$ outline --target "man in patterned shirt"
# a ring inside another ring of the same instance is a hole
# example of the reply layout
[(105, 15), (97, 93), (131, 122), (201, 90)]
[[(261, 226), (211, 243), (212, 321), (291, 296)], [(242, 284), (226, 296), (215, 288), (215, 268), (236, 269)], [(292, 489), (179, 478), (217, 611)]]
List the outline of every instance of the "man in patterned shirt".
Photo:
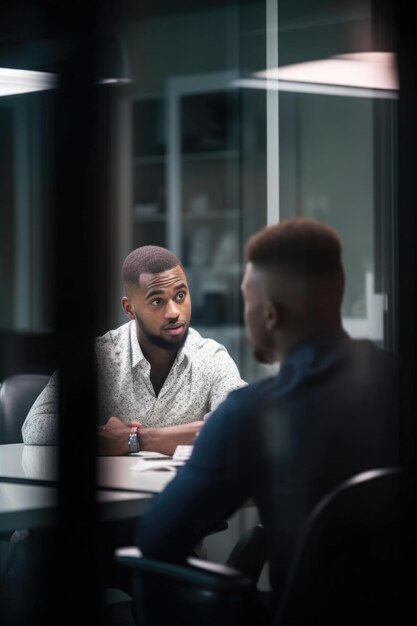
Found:
[[(122, 270), (122, 276), (125, 294), (122, 300), (122, 307), (130, 321), (96, 339), (96, 350), (99, 386), (99, 403), (100, 425), (98, 429), (99, 453), (103, 455), (119, 455), (144, 449), (172, 455), (177, 445), (193, 443), (206, 415), (219, 405), (229, 392), (244, 385), (236, 365), (224, 347), (210, 339), (202, 338), (197, 331), (189, 327), (191, 315), (191, 300), (184, 268), (176, 256), (166, 249), (156, 246), (144, 246), (132, 251), (125, 259)], [(32, 407), (22, 428), (24, 444), (53, 445), (58, 442), (57, 393), (57, 373), (55, 373)]]

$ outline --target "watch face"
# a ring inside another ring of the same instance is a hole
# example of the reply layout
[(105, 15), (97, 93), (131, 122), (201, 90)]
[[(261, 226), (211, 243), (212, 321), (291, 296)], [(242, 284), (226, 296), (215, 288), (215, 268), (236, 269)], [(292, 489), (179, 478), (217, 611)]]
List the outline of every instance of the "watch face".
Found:
[(129, 435), (128, 442), (129, 449), (131, 453), (135, 453), (140, 451), (139, 443), (137, 433), (135, 433)]

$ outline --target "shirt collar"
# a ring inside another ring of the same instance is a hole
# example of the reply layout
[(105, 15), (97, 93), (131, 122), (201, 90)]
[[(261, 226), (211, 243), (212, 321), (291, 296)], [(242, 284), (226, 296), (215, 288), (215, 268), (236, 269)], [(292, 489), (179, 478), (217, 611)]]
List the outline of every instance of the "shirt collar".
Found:
[(321, 349), (325, 350), (329, 348), (334, 349), (335, 346), (350, 339), (350, 337), (345, 330), (341, 329), (333, 332), (327, 331), (318, 332), (307, 338), (294, 347), (292, 351), (283, 362), (282, 365), (298, 361), (299, 360), (308, 359), (314, 354), (316, 350)]
[(130, 324), (130, 336), (131, 358), (131, 363), (132, 369), (136, 367), (140, 362), (146, 360), (141, 349), (139, 342), (137, 338), (135, 320), (132, 320)]
[[(142, 362), (147, 361), (142, 352), (136, 333), (136, 325), (134, 319), (130, 323), (130, 336), (131, 358), (131, 365), (132, 369)], [(185, 343), (178, 354), (173, 366), (175, 366), (183, 362), (186, 357), (189, 361), (190, 355), (190, 351), (192, 350), (192, 346), (194, 342), (194, 333), (193, 329), (189, 328), (188, 335)]]

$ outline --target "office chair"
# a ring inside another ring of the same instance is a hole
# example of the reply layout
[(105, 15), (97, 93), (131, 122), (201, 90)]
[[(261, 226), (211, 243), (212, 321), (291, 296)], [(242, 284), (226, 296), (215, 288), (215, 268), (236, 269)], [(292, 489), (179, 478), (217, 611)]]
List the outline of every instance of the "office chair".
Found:
[[(296, 547), (282, 596), (272, 618), (264, 622), (276, 626), (342, 626), (378, 624), (396, 624), (395, 613), (398, 608), (399, 584), (399, 520), (400, 468), (384, 468), (361, 473), (345, 481), (320, 501), (308, 517)], [(132, 569), (135, 593), (134, 598), (137, 624), (152, 626), (175, 622), (175, 618), (184, 626), (210, 626), (248, 626), (254, 623), (261, 624), (262, 613), (256, 588), (256, 577), (248, 575), (236, 568), (190, 559), (183, 566), (143, 558), (137, 548), (123, 548), (116, 551), (116, 559)]]
[(279, 626), (294, 626), (307, 623), (311, 625), (366, 626), (370, 624), (391, 625), (398, 624), (400, 548), (400, 508), (401, 470), (397, 468), (385, 468), (363, 472), (345, 481), (321, 500), (311, 514), (298, 543), (274, 625)]
[(138, 548), (134, 547), (118, 548), (115, 553), (117, 562), (132, 568), (133, 574), (134, 603), (133, 608), (136, 623), (145, 626), (159, 626), (179, 623), (183, 626), (241, 626), (256, 606), (257, 582), (267, 558), (266, 538), (263, 526), (259, 524), (249, 529), (241, 536), (224, 565), (189, 557), (185, 565), (180, 565), (143, 558)]
[(49, 379), (49, 375), (37, 374), (16, 374), (5, 378), (0, 387), (0, 444), (22, 443), (21, 429), (24, 421), (31, 407), (38, 396), (46, 385)]

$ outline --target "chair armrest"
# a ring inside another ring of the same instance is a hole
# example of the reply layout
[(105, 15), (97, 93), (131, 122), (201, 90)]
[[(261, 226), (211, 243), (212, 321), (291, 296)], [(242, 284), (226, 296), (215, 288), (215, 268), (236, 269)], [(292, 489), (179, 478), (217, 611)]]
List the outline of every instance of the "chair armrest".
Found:
[(240, 571), (229, 566), (205, 561), (190, 557), (183, 565), (145, 558), (137, 547), (124, 547), (116, 550), (115, 555), (116, 559), (119, 563), (137, 571), (161, 575), (192, 586), (202, 587), (214, 591), (234, 591), (238, 592), (248, 590), (256, 585), (256, 582), (244, 575)]

